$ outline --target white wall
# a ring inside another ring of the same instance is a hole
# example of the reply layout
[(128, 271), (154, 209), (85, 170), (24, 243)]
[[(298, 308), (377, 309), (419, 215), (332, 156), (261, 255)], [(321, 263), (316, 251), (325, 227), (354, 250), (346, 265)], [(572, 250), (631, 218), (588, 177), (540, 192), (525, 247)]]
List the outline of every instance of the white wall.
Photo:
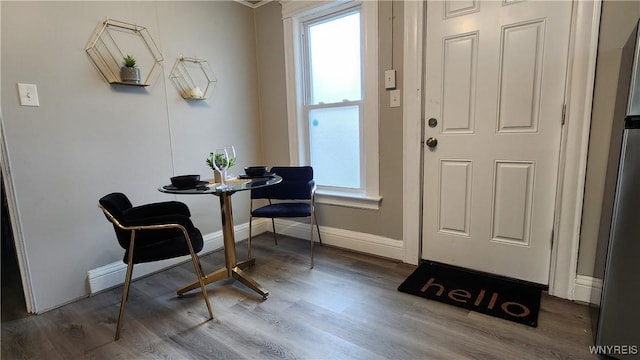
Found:
[(282, 7), (280, 3), (274, 1), (255, 9), (256, 35), (256, 44), (260, 84), (260, 108), (265, 164), (280, 166), (289, 166), (289, 143), (281, 138), (281, 134), (288, 134), (287, 109), (285, 77), (284, 40), (282, 16)]
[[(15, 194), (27, 256), (28, 274), (33, 285), (35, 311), (42, 311), (87, 295), (87, 271), (121, 259), (123, 252), (116, 243), (112, 229), (97, 206), (98, 199), (109, 192), (120, 191), (128, 194), (134, 204), (176, 199), (156, 190), (175, 174), (196, 173), (209, 178), (211, 174), (204, 161), (210, 150), (228, 144), (236, 145), (239, 155), (238, 172), (244, 165), (261, 163), (253, 10), (232, 1), (208, 2), (24, 2), (2, 1), (0, 5), (1, 23), (1, 111), (8, 157)], [(96, 26), (107, 17), (146, 26), (164, 55), (163, 71), (152, 86), (143, 89), (108, 85), (94, 68), (84, 50)], [(208, 101), (187, 102), (181, 98), (167, 77), (179, 55), (201, 57), (209, 61), (218, 78), (217, 89)], [(218, 199), (211, 196), (178, 197), (192, 209), (194, 223), (206, 234), (220, 229)], [(22, 107), (18, 105), (17, 82), (37, 84), (41, 107)], [(234, 212), (237, 224), (247, 221), (247, 194), (234, 195)]]

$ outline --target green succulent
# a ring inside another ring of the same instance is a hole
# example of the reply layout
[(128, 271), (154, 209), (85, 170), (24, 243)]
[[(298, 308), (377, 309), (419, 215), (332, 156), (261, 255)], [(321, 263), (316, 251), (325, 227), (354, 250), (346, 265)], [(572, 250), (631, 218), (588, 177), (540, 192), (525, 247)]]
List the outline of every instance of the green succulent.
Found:
[(227, 168), (231, 167), (235, 165), (235, 158), (231, 157), (229, 159), (229, 163), (228, 165), (226, 160), (222, 154), (216, 154), (214, 155), (213, 151), (206, 160), (207, 165), (213, 170), (215, 170), (214, 161), (214, 156), (215, 158), (215, 164), (219, 167)]
[(123, 58), (123, 62), (124, 66), (129, 67), (135, 67), (136, 63), (136, 59), (132, 56), (131, 55), (127, 55)]

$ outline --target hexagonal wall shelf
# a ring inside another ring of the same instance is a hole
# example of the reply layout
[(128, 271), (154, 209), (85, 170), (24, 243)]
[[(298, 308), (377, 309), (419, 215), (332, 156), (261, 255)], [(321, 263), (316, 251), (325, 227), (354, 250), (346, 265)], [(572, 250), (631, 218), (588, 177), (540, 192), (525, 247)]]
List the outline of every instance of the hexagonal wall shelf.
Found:
[(189, 57), (182, 57), (177, 60), (171, 73), (170, 78), (182, 97), (189, 100), (203, 100), (208, 98), (214, 90), (217, 80), (213, 71), (209, 64), (206, 60)]
[[(136, 86), (148, 86), (161, 70), (162, 55), (146, 27), (111, 19), (105, 19), (90, 40), (89, 44), (85, 50), (101, 75), (110, 84), (118, 84)], [(127, 81), (122, 79), (120, 71), (126, 54), (135, 57), (137, 66), (145, 76), (140, 76), (140, 80)]]

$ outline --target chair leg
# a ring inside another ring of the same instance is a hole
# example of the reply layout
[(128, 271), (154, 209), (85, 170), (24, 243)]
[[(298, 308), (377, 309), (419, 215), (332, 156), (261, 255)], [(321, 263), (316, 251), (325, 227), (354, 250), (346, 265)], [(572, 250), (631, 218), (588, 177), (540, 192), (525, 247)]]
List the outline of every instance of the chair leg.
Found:
[(196, 258), (197, 260), (197, 264), (201, 275), (205, 280), (207, 277), (207, 275), (205, 274), (200, 261), (199, 256), (197, 256)]
[(313, 217), (311, 216), (309, 217), (310, 225), (310, 269), (313, 269), (314, 265), (314, 239), (313, 235), (314, 229), (314, 224)]
[(275, 222), (273, 218), (270, 220), (272, 221), (272, 225), (274, 237), (275, 245), (278, 245), (277, 236), (275, 226)]
[(204, 276), (198, 255), (193, 252), (191, 254), (194, 267), (198, 280), (200, 284), (201, 291), (204, 298), (209, 315), (212, 320), (213, 318), (213, 313), (207, 293), (206, 289), (206, 285), (204, 282)]
[(133, 269), (134, 265), (132, 261), (132, 256), (130, 256), (129, 263), (127, 269), (122, 297), (116, 328), (115, 341), (119, 340), (120, 333), (125, 309), (125, 305), (128, 298), (128, 294), (129, 292)]
[(118, 318), (116, 326), (115, 341), (119, 340), (120, 333), (123, 319), (126, 301), (128, 300), (128, 296), (132, 275), (134, 265), (133, 260), (133, 255), (135, 236), (135, 230), (132, 230), (129, 248), (129, 253), (126, 273), (124, 286)]
[(249, 234), (247, 242), (247, 258), (250, 259), (251, 259), (251, 249), (252, 231), (252, 217), (250, 214), (249, 223)]
[(317, 217), (314, 210), (313, 215), (313, 216), (315, 220), (315, 224), (317, 229), (319, 241), (320, 245), (322, 245), (322, 241), (320, 232), (319, 225), (317, 219)]
[(200, 262), (198, 257), (194, 250), (189, 236), (185, 228), (181, 228), (192, 258), (192, 260), (197, 277), (206, 305), (210, 318), (213, 319), (213, 314), (207, 293), (206, 289), (206, 285), (204, 281), (204, 276)]

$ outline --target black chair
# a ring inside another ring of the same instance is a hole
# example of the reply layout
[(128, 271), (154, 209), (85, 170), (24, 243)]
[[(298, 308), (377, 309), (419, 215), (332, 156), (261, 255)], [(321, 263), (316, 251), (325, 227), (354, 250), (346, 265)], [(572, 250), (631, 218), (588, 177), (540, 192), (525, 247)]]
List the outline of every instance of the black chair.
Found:
[(201, 233), (193, 224), (190, 219), (191, 214), (188, 208), (184, 203), (172, 201), (148, 204), (134, 207), (126, 196), (121, 193), (111, 193), (99, 199), (99, 205), (109, 221), (113, 223), (117, 239), (120, 245), (125, 251), (123, 262), (127, 264), (127, 270), (115, 337), (118, 341), (123, 318), (125, 305), (128, 295), (134, 264), (157, 261), (186, 255), (190, 254), (210, 317), (214, 318), (206, 291), (203, 279), (204, 275), (197, 253), (203, 249), (203, 239)]
[[(251, 190), (251, 199), (249, 227), (248, 250), (248, 257), (251, 258), (251, 224), (253, 218), (271, 218), (275, 243), (277, 246), (277, 237), (274, 218), (297, 218), (308, 217), (310, 224), (310, 268), (314, 268), (314, 261), (313, 250), (314, 244), (313, 235), (314, 220), (318, 233), (319, 243), (322, 244), (320, 233), (314, 206), (316, 185), (313, 176), (313, 168), (310, 166), (302, 166), (298, 167), (272, 167), (270, 171), (282, 177), (283, 181), (276, 185), (258, 188)], [(270, 204), (254, 209), (254, 200), (263, 199), (267, 199)]]

